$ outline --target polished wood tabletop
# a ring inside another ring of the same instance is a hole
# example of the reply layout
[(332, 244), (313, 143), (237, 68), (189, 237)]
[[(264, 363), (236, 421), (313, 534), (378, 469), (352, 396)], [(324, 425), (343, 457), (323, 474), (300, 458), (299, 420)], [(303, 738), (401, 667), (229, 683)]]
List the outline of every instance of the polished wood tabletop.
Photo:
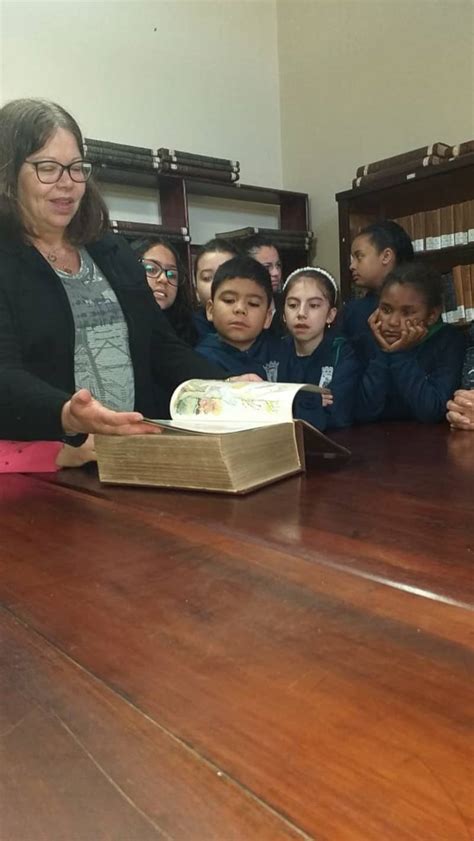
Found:
[(94, 467), (41, 476), (3, 475), (0, 480), (1, 726), (2, 733), (0, 841), (281, 841), (471, 841), (474, 837), (473, 653), (474, 645), (474, 434), (407, 423), (375, 425), (337, 432), (333, 437), (353, 451), (348, 463), (321, 465), (310, 460), (307, 473), (240, 497), (100, 485)]

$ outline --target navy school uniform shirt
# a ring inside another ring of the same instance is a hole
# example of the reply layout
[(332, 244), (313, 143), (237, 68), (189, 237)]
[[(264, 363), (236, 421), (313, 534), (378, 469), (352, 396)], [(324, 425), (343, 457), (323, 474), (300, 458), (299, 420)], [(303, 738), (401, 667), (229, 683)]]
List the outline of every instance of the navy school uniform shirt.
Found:
[(373, 335), (368, 324), (368, 319), (379, 305), (379, 296), (375, 293), (370, 291), (363, 297), (349, 300), (344, 306), (341, 312), (340, 321), (340, 331), (352, 344), (357, 353), (362, 357), (366, 354), (367, 350), (366, 348), (367, 340)]
[(460, 329), (446, 325), (440, 320), (430, 328), (427, 336), (412, 349), (390, 352), (383, 351), (372, 336), (367, 360), (360, 383), (355, 416), (360, 423), (380, 420), (416, 420), (427, 423), (443, 421), (446, 411), (446, 402), (460, 385), (465, 347), (465, 339)]
[(310, 356), (297, 356), (293, 337), (287, 336), (282, 340), (278, 370), (278, 382), (309, 383), (330, 388), (334, 399), (331, 407), (322, 407), (321, 396), (303, 392), (296, 396), (294, 411), (294, 416), (307, 421), (321, 430), (347, 426), (352, 424), (360, 372), (360, 365), (350, 343), (340, 336), (336, 336), (328, 330), (321, 343)]
[(243, 351), (229, 344), (215, 332), (207, 334), (203, 340), (199, 342), (195, 349), (200, 354), (209, 360), (217, 362), (227, 372), (227, 376), (254, 373), (269, 381), (276, 381), (279, 356), (279, 347), (281, 340), (273, 335), (269, 330), (263, 330), (248, 350)]
[(194, 326), (197, 332), (197, 343), (199, 344), (209, 333), (215, 333), (214, 323), (207, 320), (205, 307), (202, 306), (193, 312), (193, 318)]

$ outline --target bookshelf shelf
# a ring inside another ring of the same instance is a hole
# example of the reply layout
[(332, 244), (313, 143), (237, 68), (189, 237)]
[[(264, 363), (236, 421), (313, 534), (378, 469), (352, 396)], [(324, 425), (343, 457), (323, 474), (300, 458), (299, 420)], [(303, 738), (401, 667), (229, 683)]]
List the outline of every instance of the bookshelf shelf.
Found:
[[(474, 198), (474, 154), (469, 154), (435, 167), (431, 167), (411, 178), (399, 174), (383, 180), (383, 183), (371, 184), (336, 193), (339, 217), (340, 263), (341, 290), (343, 301), (351, 295), (351, 278), (349, 269), (351, 241), (360, 228), (378, 219), (392, 219), (460, 203)], [(420, 252), (418, 258), (432, 262), (441, 272), (448, 272), (454, 265), (474, 263), (474, 243), (464, 246), (454, 246), (444, 249)]]
[[(189, 229), (189, 216), (188, 197), (195, 195), (258, 204), (275, 206), (278, 210), (280, 228), (287, 230), (306, 231), (310, 229), (309, 205), (308, 195), (304, 193), (237, 183), (225, 183), (182, 176), (142, 171), (132, 166), (95, 165), (94, 174), (96, 182), (151, 189), (159, 195), (162, 224), (169, 228), (178, 229), (185, 227)], [(288, 272), (307, 261), (308, 253), (302, 250), (283, 250), (284, 269)], [(192, 256), (199, 244), (194, 242), (190, 246), (184, 242), (181, 250), (183, 258), (187, 261), (190, 275), (192, 271)], [(216, 229), (226, 227), (225, 213), (222, 212), (222, 221), (216, 219)]]

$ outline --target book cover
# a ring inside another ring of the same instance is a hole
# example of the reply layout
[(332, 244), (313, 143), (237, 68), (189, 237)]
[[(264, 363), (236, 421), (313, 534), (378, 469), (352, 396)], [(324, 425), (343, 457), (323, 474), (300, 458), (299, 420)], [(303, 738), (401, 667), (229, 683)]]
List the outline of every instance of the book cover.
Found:
[(222, 170), (228, 172), (232, 172), (236, 173), (240, 172), (240, 166), (238, 162), (232, 166), (224, 162), (211, 160), (203, 161), (196, 157), (182, 158), (175, 155), (159, 155), (158, 160), (163, 163), (173, 163), (183, 165), (193, 166), (201, 168), (204, 166), (208, 169), (217, 170)]
[(236, 182), (239, 178), (239, 173), (235, 172), (216, 169), (210, 169), (202, 167), (197, 167), (180, 164), (168, 163), (164, 163), (160, 162), (158, 166), (160, 172), (173, 174), (187, 177), (200, 178), (208, 180), (216, 180), (226, 182)]
[(167, 158), (171, 158), (175, 157), (180, 160), (193, 159), (200, 161), (204, 166), (207, 162), (212, 163), (220, 163), (232, 168), (236, 167), (240, 169), (240, 163), (239, 161), (204, 155), (195, 153), (161, 147), (156, 150), (156, 154), (160, 157)]
[(443, 158), (451, 157), (453, 147), (441, 142), (436, 143), (405, 152), (358, 167), (356, 173), (356, 177), (361, 177), (384, 170), (408, 163), (410, 167), (410, 162), (432, 156)]
[(416, 170), (423, 170), (428, 167), (434, 166), (438, 166), (443, 163), (443, 158), (433, 155), (415, 159), (412, 161), (404, 162), (398, 165), (362, 176), (354, 179), (352, 183), (353, 188), (367, 185), (380, 183), (389, 178), (397, 175), (416, 176)]
[(156, 153), (150, 148), (108, 141), (84, 137), (84, 144), (87, 145), (99, 147), (103, 147), (108, 150), (114, 150), (119, 153), (122, 152), (130, 152), (136, 154), (153, 156)]
[(163, 431), (158, 435), (130, 436), (95, 436), (100, 481), (104, 482), (235, 493), (244, 493), (305, 470), (305, 453), (320, 459), (346, 459), (351, 453), (310, 425), (292, 418), (292, 405), (296, 394), (302, 389), (319, 394), (327, 391), (316, 386), (263, 382), (190, 380), (183, 383), (173, 393), (170, 404), (171, 420), (150, 421)]
[(102, 146), (97, 146), (89, 143), (84, 145), (84, 149), (85, 155), (89, 158), (94, 157), (103, 160), (115, 159), (116, 158), (124, 160), (138, 160), (147, 163), (158, 161), (157, 157), (152, 155), (138, 152), (124, 151)]
[(472, 139), (461, 143), (457, 145), (453, 146), (452, 153), (452, 157), (457, 157), (462, 156), (466, 154), (474, 153), (474, 139)]
[(128, 231), (141, 231), (139, 233), (148, 232), (152, 235), (160, 236), (175, 235), (188, 235), (189, 231), (187, 227), (182, 227), (173, 229), (159, 224), (131, 221), (110, 219), (110, 224), (113, 229), (119, 231), (125, 230)]
[[(131, 229), (123, 228), (119, 229), (111, 226), (111, 232), (124, 238), (128, 241), (145, 240), (153, 236), (148, 229), (135, 228)], [(166, 235), (166, 239), (173, 243), (179, 244), (192, 242), (190, 235), (185, 235), (174, 232), (168, 232)]]
[(126, 158), (117, 155), (111, 156), (101, 156), (87, 153), (87, 160), (93, 164), (94, 168), (112, 168), (136, 170), (148, 172), (153, 172), (157, 174), (159, 171), (159, 165), (157, 161), (152, 159), (137, 158)]

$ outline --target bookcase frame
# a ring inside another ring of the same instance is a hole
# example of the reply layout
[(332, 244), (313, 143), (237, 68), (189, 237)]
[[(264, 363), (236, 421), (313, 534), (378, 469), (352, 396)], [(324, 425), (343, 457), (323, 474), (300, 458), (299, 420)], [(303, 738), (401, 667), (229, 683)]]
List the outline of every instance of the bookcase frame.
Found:
[[(350, 261), (351, 242), (359, 229), (377, 220), (397, 218), (466, 201), (474, 198), (474, 153), (450, 161), (448, 165), (429, 168), (412, 178), (403, 175), (391, 176), (379, 184), (370, 184), (335, 194), (338, 205), (340, 261), (341, 295), (344, 301), (351, 295), (352, 283), (349, 267)], [(417, 259), (426, 260), (444, 274), (455, 265), (474, 263), (474, 243), (462, 246), (458, 245), (438, 250), (418, 252)]]
[[(197, 195), (277, 206), (278, 207), (280, 228), (285, 230), (306, 231), (310, 229), (309, 199), (306, 193), (235, 183), (222, 183), (182, 176), (139, 171), (134, 169), (103, 165), (94, 167), (94, 176), (97, 183), (102, 182), (127, 186), (153, 188), (158, 193), (161, 210), (161, 221), (164, 226), (178, 230), (182, 227), (189, 228), (188, 196)], [(283, 251), (284, 270), (288, 273), (308, 262), (309, 255), (307, 251), (295, 248)], [(178, 244), (178, 249), (187, 266), (191, 279), (193, 253), (198, 247), (198, 243), (186, 243)]]

